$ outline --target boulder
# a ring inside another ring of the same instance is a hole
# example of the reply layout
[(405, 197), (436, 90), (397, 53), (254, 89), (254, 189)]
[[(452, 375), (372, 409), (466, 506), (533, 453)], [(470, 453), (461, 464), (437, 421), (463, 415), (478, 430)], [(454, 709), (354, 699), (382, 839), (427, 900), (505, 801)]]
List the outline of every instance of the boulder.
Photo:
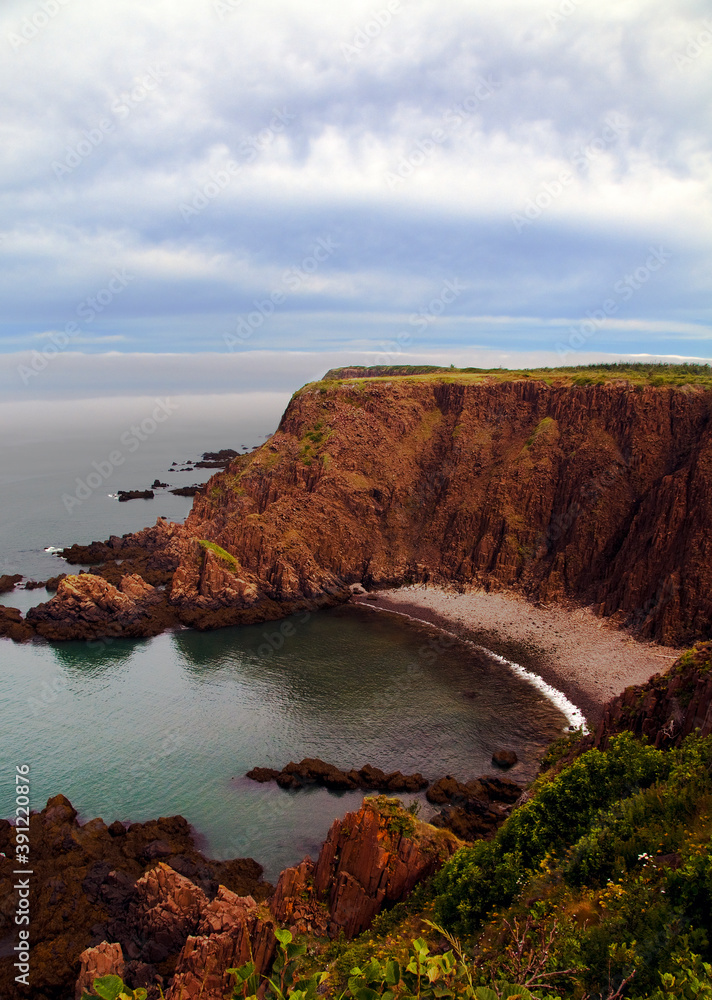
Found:
[(517, 754), (513, 751), (501, 750), (499, 751), (495, 751), (492, 755), (492, 763), (499, 767), (504, 769), (509, 768), (516, 764), (518, 760)]

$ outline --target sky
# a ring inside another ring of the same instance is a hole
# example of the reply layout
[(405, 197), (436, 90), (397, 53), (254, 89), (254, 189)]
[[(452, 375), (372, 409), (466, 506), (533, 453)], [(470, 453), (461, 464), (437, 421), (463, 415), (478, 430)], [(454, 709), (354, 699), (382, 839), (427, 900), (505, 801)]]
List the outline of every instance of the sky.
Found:
[(280, 390), (313, 378), (334, 364), (424, 363), (517, 367), (523, 364), (576, 364), (615, 357), (712, 359), (712, 16), (708, 3), (691, 0), (445, 0), (150, 0), (3, 0), (0, 23), (3, 112), (0, 124), (0, 392), (9, 400), (110, 392)]

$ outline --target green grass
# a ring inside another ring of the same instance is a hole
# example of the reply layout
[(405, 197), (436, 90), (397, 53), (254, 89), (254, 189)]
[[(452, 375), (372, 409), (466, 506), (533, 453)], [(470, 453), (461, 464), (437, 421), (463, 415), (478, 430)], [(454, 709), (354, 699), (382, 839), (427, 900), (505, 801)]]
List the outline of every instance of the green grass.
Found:
[(363, 388), (367, 382), (382, 379), (405, 379), (416, 382), (505, 382), (524, 379), (542, 381), (550, 385), (567, 385), (578, 386), (601, 385), (613, 382), (623, 382), (641, 386), (672, 386), (695, 385), (712, 388), (712, 367), (706, 364), (626, 363), (616, 363), (515, 370), (499, 368), (439, 368), (431, 366), (376, 366), (360, 369), (358, 377), (340, 378), (338, 373), (344, 369), (334, 369), (321, 381), (310, 384), (309, 388), (324, 389), (339, 384)]
[(226, 563), (233, 572), (237, 572), (239, 567), (236, 559), (231, 554), (215, 543), (207, 540), (198, 540), (198, 544), (205, 550), (213, 553)]

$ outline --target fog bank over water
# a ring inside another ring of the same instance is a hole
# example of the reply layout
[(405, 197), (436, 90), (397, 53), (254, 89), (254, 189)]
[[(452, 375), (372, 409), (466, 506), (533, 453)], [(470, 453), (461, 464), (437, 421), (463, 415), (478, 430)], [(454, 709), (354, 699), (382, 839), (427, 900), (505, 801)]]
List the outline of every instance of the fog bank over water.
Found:
[[(394, 331), (394, 339), (381, 343), (379, 351), (278, 351), (260, 350), (222, 353), (128, 353), (85, 354), (66, 350), (43, 357), (41, 351), (0, 355), (0, 397), (2, 401), (102, 399), (105, 404), (108, 397), (131, 397), (176, 395), (205, 399), (210, 396), (261, 392), (281, 395), (285, 404), (293, 392), (306, 383), (320, 378), (331, 368), (352, 365), (425, 365), (517, 369), (535, 367), (556, 367), (627, 360), (648, 362), (665, 361), (676, 363), (683, 361), (710, 362), (712, 358), (703, 356), (608, 353), (570, 349), (564, 356), (555, 350), (495, 350), (477, 346), (430, 351), (405, 350)], [(5, 428), (5, 411), (0, 404), (1, 427)], [(207, 403), (203, 408), (205, 413), (212, 412)], [(18, 412), (34, 413), (34, 407)], [(96, 412), (107, 409), (102, 404)]]

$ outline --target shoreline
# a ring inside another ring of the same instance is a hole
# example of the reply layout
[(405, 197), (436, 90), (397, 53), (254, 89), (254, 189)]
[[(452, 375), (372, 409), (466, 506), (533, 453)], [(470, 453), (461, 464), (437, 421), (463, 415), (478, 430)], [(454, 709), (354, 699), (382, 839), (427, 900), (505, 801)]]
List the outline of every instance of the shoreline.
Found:
[(684, 650), (636, 639), (631, 632), (607, 619), (596, 616), (590, 607), (572, 604), (538, 605), (513, 592), (458, 591), (426, 585), (413, 585), (355, 596), (350, 602), (384, 612), (399, 614), (451, 632), (482, 647), (538, 676), (547, 684), (559, 691), (583, 713), (590, 729), (595, 727), (602, 715), (604, 705), (629, 685), (644, 683), (657, 673), (664, 673)]

